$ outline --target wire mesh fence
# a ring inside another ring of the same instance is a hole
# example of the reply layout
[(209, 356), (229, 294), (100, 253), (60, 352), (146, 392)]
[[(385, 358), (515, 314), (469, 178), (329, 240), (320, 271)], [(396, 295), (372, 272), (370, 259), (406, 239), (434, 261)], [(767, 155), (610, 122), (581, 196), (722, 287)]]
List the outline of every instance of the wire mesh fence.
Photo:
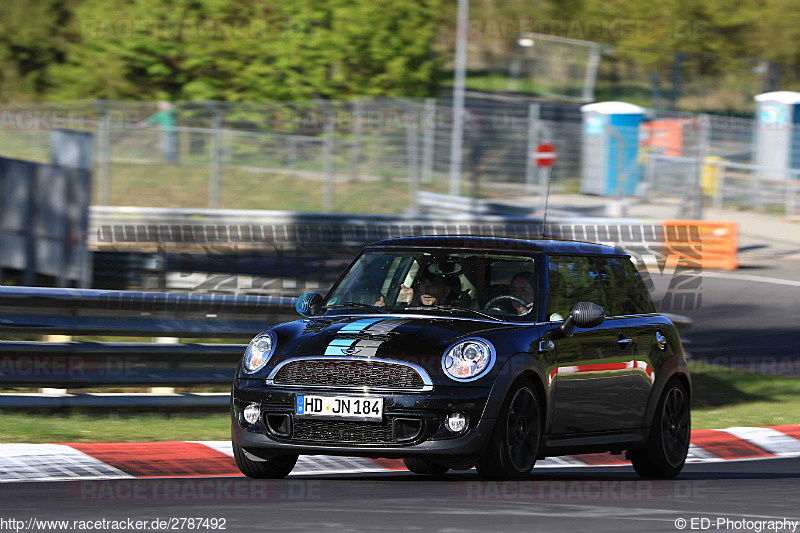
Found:
[[(418, 192), (448, 193), (454, 115), (451, 99), (364, 98), (351, 101), (321, 101), (257, 103), (181, 102), (174, 104), (175, 126), (159, 126), (146, 123), (156, 110), (155, 102), (87, 101), (44, 106), (7, 106), (0, 109), (0, 155), (48, 162), (50, 130), (65, 128), (95, 133), (94, 205), (167, 207), (208, 207), (333, 212), (398, 213), (414, 209)], [(539, 143), (551, 142), (559, 155), (552, 174), (552, 193), (587, 193), (587, 180), (600, 167), (601, 180), (614, 179), (626, 185), (607, 194), (639, 197), (653, 200), (676, 198), (685, 212), (691, 204), (763, 209), (792, 213), (796, 212), (798, 171), (757, 166), (756, 156), (760, 125), (754, 118), (648, 111), (645, 122), (632, 132), (616, 126), (608, 134), (619, 145), (607, 159), (598, 159), (585, 142), (588, 122), (578, 106), (534, 101), (523, 98), (469, 98), (463, 110), (464, 142), (461, 158), (460, 195), (485, 199), (508, 198), (541, 194), (544, 174), (538, 170), (532, 155)], [(790, 151), (800, 153), (800, 131), (789, 125)]]

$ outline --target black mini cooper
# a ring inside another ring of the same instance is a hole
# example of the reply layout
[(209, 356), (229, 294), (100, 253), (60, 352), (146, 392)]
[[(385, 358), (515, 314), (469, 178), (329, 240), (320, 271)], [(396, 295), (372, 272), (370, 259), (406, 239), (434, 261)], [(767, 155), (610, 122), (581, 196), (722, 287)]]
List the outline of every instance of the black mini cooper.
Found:
[(418, 237), (387, 240), (366, 247), (324, 298), (311, 292), (299, 297), (296, 308), (305, 318), (277, 325), (255, 337), (248, 347), (234, 381), (232, 393), (232, 441), (237, 464), (245, 475), (256, 478), (280, 478), (289, 474), (301, 454), (402, 458), (409, 470), (422, 474), (443, 474), (446, 470), (476, 468), (481, 477), (518, 478), (528, 475), (539, 457), (596, 452), (626, 453), (640, 476), (673, 477), (681, 471), (689, 448), (691, 383), (678, 333), (672, 323), (657, 312), (630, 256), (620, 249), (602, 245), (552, 240), (521, 240), (475, 237)]

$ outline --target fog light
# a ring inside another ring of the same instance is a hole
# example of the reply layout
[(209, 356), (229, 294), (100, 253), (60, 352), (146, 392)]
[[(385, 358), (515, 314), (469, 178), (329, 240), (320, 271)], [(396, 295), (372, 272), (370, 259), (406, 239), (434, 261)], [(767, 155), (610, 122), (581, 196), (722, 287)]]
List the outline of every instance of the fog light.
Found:
[(446, 425), (447, 429), (454, 433), (458, 433), (465, 429), (467, 425), (467, 418), (465, 414), (461, 413), (453, 413), (447, 416)]
[(244, 410), (243, 414), (245, 419), (247, 423), (251, 424), (255, 424), (258, 422), (260, 414), (260, 408), (258, 404), (250, 403)]

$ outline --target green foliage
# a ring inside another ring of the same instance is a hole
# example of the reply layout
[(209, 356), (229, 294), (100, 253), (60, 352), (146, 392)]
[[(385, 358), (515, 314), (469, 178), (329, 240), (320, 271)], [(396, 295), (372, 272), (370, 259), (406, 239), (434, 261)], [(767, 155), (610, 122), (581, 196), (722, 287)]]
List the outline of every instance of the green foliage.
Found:
[(85, 0), (76, 8), (70, 34), (75, 38), (66, 49), (66, 61), (50, 69), (56, 98), (68, 99), (92, 97), (109, 98), (248, 101), (341, 98), (357, 94), (398, 95), (424, 95), (430, 93), (437, 76), (438, 65), (433, 43), (438, 26), (439, 0), (421, 2), (409, 0), (297, 0), (293, 1), (167, 0), (135, 1), (123, 0)]
[[(440, 67), (451, 63), (454, 42), (455, 2), (440, 0), (101, 0), (5, 0), (0, 3), (0, 103), (95, 98), (252, 101), (345, 98), (357, 95), (426, 96), (434, 94), (442, 77)], [(750, 65), (722, 60), (718, 56), (762, 58), (795, 67), (800, 63), (800, 14), (793, 0), (670, 0), (654, 3), (635, 0), (471, 0), (470, 57), (481, 68), (495, 68), (491, 58), (511, 52), (519, 31), (539, 31), (611, 43), (615, 54), (604, 57), (604, 68), (612, 70), (611, 78), (638, 83), (652, 71), (668, 77), (673, 60), (670, 50), (704, 54), (685, 66), (692, 74), (740, 77), (752, 76)], [(792, 80), (797, 74), (785, 69), (784, 80)], [(624, 32), (626, 23), (636, 30)]]
[(61, 0), (32, 0), (28, 2), (10, 0), (0, 2), (0, 101), (28, 102), (50, 89), (50, 83), (47, 76), (47, 68), (52, 64), (63, 61), (66, 39), (64, 29), (71, 17), (71, 9), (74, 2)]

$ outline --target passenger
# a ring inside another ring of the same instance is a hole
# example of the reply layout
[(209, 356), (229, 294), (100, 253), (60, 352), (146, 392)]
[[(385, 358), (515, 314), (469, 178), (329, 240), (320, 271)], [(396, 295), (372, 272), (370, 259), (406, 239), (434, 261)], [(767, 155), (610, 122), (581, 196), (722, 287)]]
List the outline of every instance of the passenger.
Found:
[(535, 301), (535, 276), (530, 271), (524, 271), (515, 275), (512, 279), (510, 285), (510, 295), (527, 303), (524, 307), (515, 301), (511, 302), (518, 315), (522, 315), (532, 312)]

